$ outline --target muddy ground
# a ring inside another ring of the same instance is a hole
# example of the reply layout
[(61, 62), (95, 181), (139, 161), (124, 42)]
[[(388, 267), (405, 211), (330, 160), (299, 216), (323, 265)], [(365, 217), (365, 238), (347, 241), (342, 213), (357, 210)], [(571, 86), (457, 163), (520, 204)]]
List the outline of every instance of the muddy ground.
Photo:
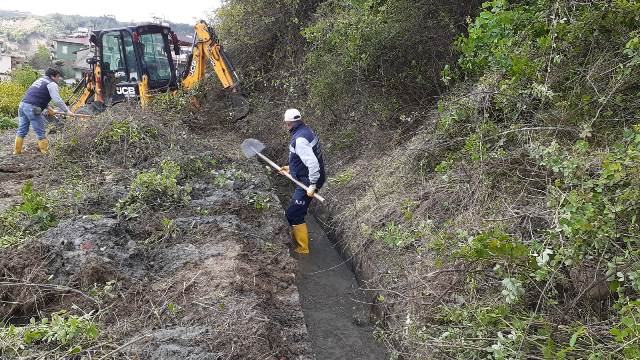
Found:
[[(79, 155), (83, 161), (60, 161), (56, 148), (74, 135), (89, 145), (83, 152), (92, 152), (90, 134), (108, 131), (115, 118), (97, 118), (94, 125), (71, 126), (50, 136), (54, 150), (47, 157), (36, 154), (33, 137), (26, 139), (25, 154), (19, 157), (11, 155), (13, 131), (5, 131), (0, 136), (0, 211), (7, 211), (22, 202), (20, 191), (25, 181), (31, 180), (36, 190), (45, 194), (65, 194), (70, 186), (85, 192), (78, 195), (78, 203), (69, 203), (69, 196), (51, 200), (58, 218), (56, 224), (45, 231), (27, 236), (21, 244), (0, 249), (0, 319), (7, 324), (22, 325), (33, 319), (38, 320), (60, 310), (79, 315), (90, 314), (99, 327), (100, 335), (77, 354), (69, 355), (67, 346), (37, 342), (23, 349), (7, 347), (7, 339), (2, 339), (2, 358), (227, 359), (313, 359), (312, 352), (295, 282), (296, 261), (290, 257), (288, 227), (264, 169), (254, 161), (245, 161), (235, 147), (212, 145), (211, 134), (195, 134), (185, 130), (177, 135), (174, 131), (159, 151), (117, 162), (123, 148), (117, 143), (96, 156)], [(113, 209), (118, 199), (126, 195), (131, 181), (137, 173), (154, 167), (165, 157), (172, 157), (186, 168), (195, 160), (205, 167), (179, 181), (191, 187), (190, 200), (184, 205), (158, 210), (149, 210), (132, 219), (116, 214)], [(119, 114), (128, 118), (132, 124), (138, 120), (133, 114)], [(78, 181), (69, 182), (71, 172)], [(220, 176), (226, 172), (234, 176)]]

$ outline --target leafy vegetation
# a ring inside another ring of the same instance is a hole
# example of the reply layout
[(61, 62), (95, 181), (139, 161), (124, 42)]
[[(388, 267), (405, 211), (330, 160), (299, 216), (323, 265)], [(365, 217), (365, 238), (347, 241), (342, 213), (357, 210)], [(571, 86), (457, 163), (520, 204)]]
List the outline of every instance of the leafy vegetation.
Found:
[(49, 344), (52, 346), (59, 346), (65, 349), (68, 356), (79, 353), (85, 348), (89, 347), (100, 334), (97, 324), (93, 322), (93, 318), (92, 314), (87, 314), (80, 316), (67, 314), (65, 310), (52, 314), (50, 319), (45, 317), (37, 321), (32, 317), (28, 325), (21, 326), (9, 325), (0, 328), (0, 353), (7, 355), (19, 356), (24, 353), (28, 353), (28, 348), (37, 344)]
[(351, 102), (349, 95), (370, 97), (374, 104), (381, 104), (384, 112), (395, 113), (402, 102), (419, 100), (438, 89), (440, 68), (443, 64), (435, 61), (447, 61), (452, 54), (448, 45), (457, 31), (456, 15), (468, 2), (408, 1), (372, 1), (351, 0), (324, 2), (317, 12), (318, 20), (304, 29), (303, 34), (313, 47), (306, 57), (305, 67), (308, 77), (311, 101), (323, 106), (333, 108)]
[(12, 118), (2, 115), (0, 115), (0, 130), (4, 130), (15, 129), (19, 126), (18, 125)]
[(260, 211), (261, 210), (269, 209), (271, 206), (272, 199), (270, 195), (266, 194), (255, 193), (251, 193), (249, 197), (248, 201), (250, 205), (252, 205), (255, 209)]
[[(482, 12), (470, 23), (468, 33), (454, 41), (460, 55), (457, 66), (447, 67), (441, 75), (445, 81), (468, 80), (477, 82), (485, 92), (483, 108), (474, 99), (442, 101), (439, 105), (438, 134), (458, 141), (459, 146), (436, 166), (435, 171), (446, 176), (470, 162), (489, 167), (481, 176), (489, 183), (509, 182), (500, 169), (505, 159), (527, 166), (536, 164), (531, 176), (541, 176), (546, 212), (534, 215), (548, 220), (525, 235), (491, 226), (471, 235), (454, 228), (445, 229), (449, 239), (460, 239), (456, 248), (432, 247), (452, 264), (462, 261), (481, 271), (467, 273), (462, 291), (456, 294), (465, 301), (440, 305), (439, 326), (421, 327), (420, 322), (412, 323), (409, 340), (432, 345), (454, 358), (485, 358), (504, 359), (534, 356), (544, 358), (638, 358), (640, 348), (636, 345), (638, 309), (635, 299), (639, 288), (636, 283), (639, 233), (636, 218), (640, 196), (637, 190), (639, 135), (636, 116), (640, 108), (636, 91), (638, 63), (636, 48), (640, 5), (627, 1), (596, 1), (584, 4), (538, 0), (515, 2), (497, 0), (484, 3)], [(448, 345), (434, 344), (434, 338)]]
[(178, 178), (180, 174), (180, 166), (174, 162), (169, 160), (165, 160), (161, 163), (160, 169), (139, 173), (132, 182), (128, 194), (117, 203), (116, 210), (117, 213), (128, 218), (138, 217), (142, 211), (149, 210), (169, 209), (174, 206), (178, 206), (186, 204), (190, 199), (191, 186), (187, 185), (182, 186), (178, 184)]
[[(357, 200), (341, 200), (349, 209), (336, 215), (347, 248), (358, 254), (366, 240), (375, 240), (382, 250), (357, 256), (385, 262), (385, 273), (373, 278), (377, 287), (393, 289), (383, 303), (390, 315), (377, 332), (395, 355), (410, 358), (431, 358), (436, 350), (439, 357), (463, 359), (560, 358), (637, 358), (638, 314), (638, 200), (638, 136), (640, 41), (640, 4), (626, 0), (580, 2), (541, 0), (442, 3), (435, 1), (327, 1), (316, 4), (313, 18), (299, 14), (275, 20), (260, 35), (270, 50), (244, 49), (231, 33), (232, 25), (270, 14), (266, 7), (278, 8), (274, 2), (256, 0), (248, 3), (232, 1), (221, 9), (219, 22), (236, 45), (232, 49), (240, 54), (250, 51), (260, 64), (273, 65), (274, 51), (300, 56), (299, 52), (278, 42), (289, 29), (300, 30), (307, 45), (302, 57), (290, 56), (295, 65), (274, 73), (255, 76), (280, 89), (287, 104), (294, 99), (319, 112), (318, 127), (340, 161), (333, 164), (339, 171), (331, 180), (345, 198), (357, 193)], [(385, 143), (381, 134), (387, 119), (409, 129)], [(353, 182), (352, 157), (367, 161), (372, 174)], [(353, 143), (384, 143), (365, 159), (353, 155)], [(458, 36), (463, 13), (477, 5), (478, 12), (469, 11), (466, 32)], [(446, 283), (446, 290), (416, 281), (425, 277)], [(435, 93), (441, 95), (428, 116), (424, 106)], [(390, 248), (400, 255), (395, 266), (387, 258)], [(303, 92), (298, 71), (302, 71), (309, 93)], [(242, 36), (250, 39), (255, 28), (245, 27)], [(408, 202), (400, 204), (413, 187), (417, 188)], [(367, 141), (362, 133), (373, 129)], [(380, 154), (391, 148), (394, 154)]]
[(39, 45), (37, 49), (35, 54), (29, 59), (29, 63), (33, 68), (38, 69), (45, 69), (51, 65), (51, 61), (50, 52), (47, 47), (43, 45)]
[(21, 193), (23, 201), (19, 204), (0, 214), (0, 248), (20, 244), (23, 240), (29, 236), (34, 235), (49, 228), (57, 223), (57, 219), (52, 206), (52, 200), (43, 194), (33, 190), (33, 183), (29, 181), (24, 183)]

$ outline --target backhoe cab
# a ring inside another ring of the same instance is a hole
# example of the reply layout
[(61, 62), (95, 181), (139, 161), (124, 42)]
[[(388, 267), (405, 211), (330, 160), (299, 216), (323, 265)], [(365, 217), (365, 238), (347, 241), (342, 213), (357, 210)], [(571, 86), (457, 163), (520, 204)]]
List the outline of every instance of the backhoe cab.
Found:
[(219, 43), (214, 31), (203, 20), (194, 25), (195, 33), (191, 53), (188, 57), (184, 72), (179, 75), (173, 57), (180, 55), (180, 44), (177, 36), (169, 27), (157, 24), (152, 24), (94, 31), (90, 39), (94, 49), (93, 57), (86, 61), (91, 65), (91, 70), (75, 88), (72, 97), (69, 101), (72, 111), (79, 113), (92, 114), (103, 111), (107, 107), (128, 100), (137, 100), (144, 108), (154, 94), (172, 92), (180, 87), (191, 89), (206, 77), (206, 59), (210, 61), (222, 86), (230, 92), (234, 108), (232, 112), (234, 118), (239, 119), (247, 115), (249, 111), (247, 100), (239, 92), (239, 79), (232, 64)]

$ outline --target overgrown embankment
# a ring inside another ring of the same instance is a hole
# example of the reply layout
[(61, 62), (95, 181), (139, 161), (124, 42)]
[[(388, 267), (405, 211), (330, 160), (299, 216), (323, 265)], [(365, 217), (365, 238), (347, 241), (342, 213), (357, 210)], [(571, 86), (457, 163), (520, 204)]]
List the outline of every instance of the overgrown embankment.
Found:
[[(223, 358), (250, 359), (312, 358), (294, 279), (295, 265), (287, 250), (288, 230), (276, 198), (261, 167), (241, 159), (238, 137), (218, 131), (221, 124), (213, 115), (143, 111), (125, 105), (87, 121), (68, 121), (52, 138), (53, 150), (44, 158), (28, 146), (22, 156), (9, 155), (13, 132), (2, 133), (3, 152), (0, 159), (2, 190), (11, 190), (4, 184), (22, 184), (22, 190), (0, 215), (0, 354), (2, 358), (71, 358), (216, 359)], [(210, 126), (196, 132), (188, 126), (206, 123)], [(23, 164), (32, 164), (26, 173)]]
[[(274, 38), (256, 53), (229, 34), (238, 54), (250, 54), (255, 66), (248, 71), (261, 117), (250, 118), (242, 129), (285, 149), (285, 136), (273, 137), (281, 112), (288, 107), (301, 107), (307, 120), (320, 134), (331, 179), (324, 190), (329, 205), (316, 209), (325, 216), (347, 254), (352, 256), (367, 288), (376, 289), (373, 298), (379, 337), (398, 358), (637, 358), (639, 333), (638, 232), (639, 106), (638, 85), (640, 5), (633, 1), (491, 1), (474, 9), (474, 3), (355, 1), (295, 2), (293, 7), (280, 6), (292, 16), (274, 19)], [(278, 2), (251, 1), (251, 12), (231, 0), (221, 12), (223, 25), (230, 26), (238, 19), (269, 14)], [(426, 32), (445, 42), (433, 50)], [(465, 29), (460, 28), (464, 14), (476, 14)], [(303, 33), (293, 45), (277, 40)]]

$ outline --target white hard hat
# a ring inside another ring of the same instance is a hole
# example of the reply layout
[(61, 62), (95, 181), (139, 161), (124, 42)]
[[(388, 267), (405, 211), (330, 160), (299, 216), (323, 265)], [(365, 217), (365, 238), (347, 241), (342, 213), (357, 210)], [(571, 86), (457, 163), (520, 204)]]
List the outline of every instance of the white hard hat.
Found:
[(284, 121), (287, 122), (292, 122), (301, 120), (301, 115), (298, 109), (287, 109), (284, 115)]

